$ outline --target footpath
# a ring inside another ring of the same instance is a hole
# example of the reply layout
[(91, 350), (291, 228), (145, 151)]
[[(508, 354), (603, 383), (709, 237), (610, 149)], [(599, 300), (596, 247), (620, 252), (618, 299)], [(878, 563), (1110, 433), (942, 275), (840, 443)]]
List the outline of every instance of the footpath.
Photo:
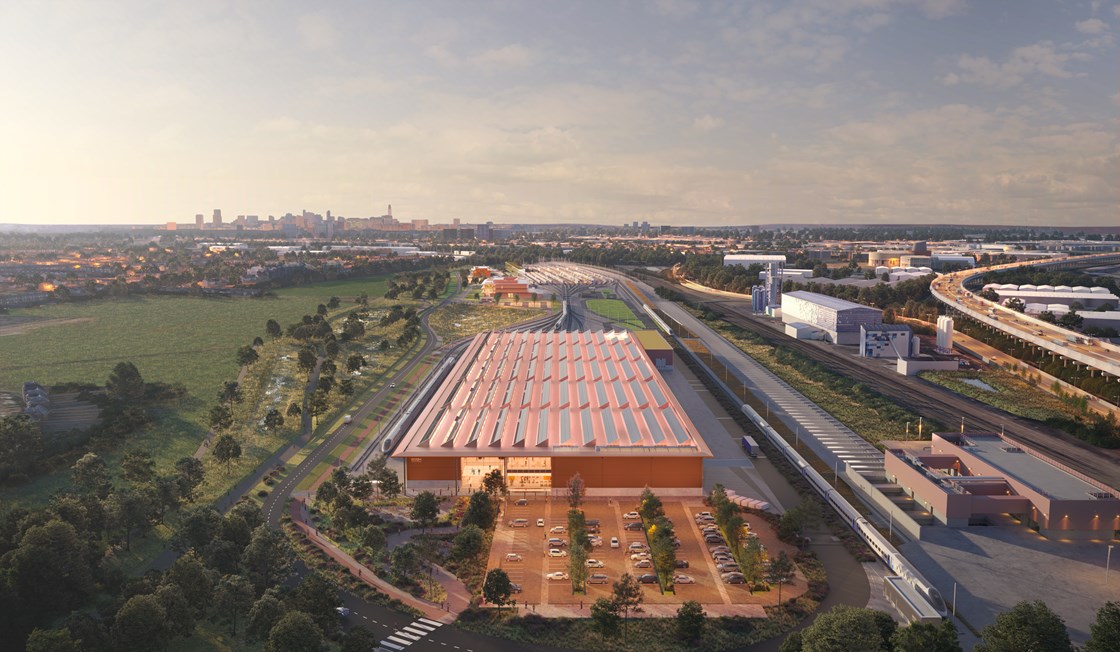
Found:
[(302, 498), (295, 498), (290, 505), (290, 512), (292, 520), (304, 533), (306, 537), (352, 575), (360, 579), (370, 586), (403, 603), (420, 611), (426, 618), (447, 624), (455, 621), (460, 613), (469, 606), (470, 596), (461, 581), (452, 574), (438, 565), (434, 565), (433, 579), (439, 583), (446, 592), (447, 600), (443, 605), (418, 598), (392, 585), (375, 575), (373, 571), (339, 548), (329, 539), (319, 534), (317, 529), (308, 522), (309, 516), (306, 504)]

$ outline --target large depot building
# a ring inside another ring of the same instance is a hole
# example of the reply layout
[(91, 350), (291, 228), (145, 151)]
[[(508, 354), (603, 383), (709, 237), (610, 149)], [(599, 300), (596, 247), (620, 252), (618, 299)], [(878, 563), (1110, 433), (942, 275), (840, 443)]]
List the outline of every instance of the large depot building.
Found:
[(586, 484), (588, 495), (638, 494), (647, 484), (662, 494), (695, 495), (702, 493), (702, 460), (712, 455), (636, 336), (628, 332), (492, 332), (477, 335), (392, 454), (404, 461), (404, 481), (409, 491), (430, 490), (471, 491), (493, 469), (501, 470), (512, 492), (563, 493), (568, 479), (578, 472)]

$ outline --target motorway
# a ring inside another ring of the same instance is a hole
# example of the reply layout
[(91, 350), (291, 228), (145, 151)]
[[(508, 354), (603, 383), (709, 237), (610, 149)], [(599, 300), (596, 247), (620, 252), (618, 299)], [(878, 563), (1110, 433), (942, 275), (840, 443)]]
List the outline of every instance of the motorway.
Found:
[(705, 293), (653, 279), (643, 279), (653, 285), (661, 284), (676, 291), (720, 314), (728, 322), (760, 336), (770, 344), (795, 350), (839, 373), (865, 384), (909, 411), (937, 420), (948, 428), (955, 428), (964, 417), (967, 430), (997, 432), (1001, 430), (1074, 469), (1111, 486), (1120, 486), (1120, 451), (1096, 448), (1056, 429), (1007, 413), (918, 378), (899, 375), (827, 344), (794, 339), (771, 326), (772, 321), (753, 316), (748, 300), (728, 300), (722, 297), (713, 298)]
[(1025, 341), (1042, 347), (1054, 353), (1116, 376), (1120, 376), (1120, 347), (1106, 342), (1101, 342), (1026, 314), (1015, 311), (985, 299), (963, 287), (968, 280), (985, 273), (1030, 266), (1091, 266), (1096, 263), (1107, 264), (1118, 258), (1119, 254), (1099, 254), (1056, 260), (1026, 261), (947, 274), (939, 277), (930, 285), (933, 296), (952, 309), (960, 311), (975, 319)]

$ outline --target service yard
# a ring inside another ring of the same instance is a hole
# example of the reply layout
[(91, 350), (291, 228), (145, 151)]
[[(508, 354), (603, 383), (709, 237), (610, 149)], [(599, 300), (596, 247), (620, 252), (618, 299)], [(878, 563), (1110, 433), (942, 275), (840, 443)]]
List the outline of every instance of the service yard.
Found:
[[(611, 596), (613, 583), (625, 572), (637, 577), (654, 569), (635, 568), (630, 544), (648, 544), (644, 530), (625, 530), (625, 524), (639, 521), (622, 517), (636, 507), (637, 497), (591, 498), (584, 500), (583, 510), (588, 521), (599, 520), (603, 545), (592, 549), (587, 557), (603, 562), (603, 568), (589, 568), (589, 573), (606, 574), (606, 584), (588, 584), (586, 594), (573, 594), (570, 580), (546, 579), (548, 573), (569, 571), (568, 557), (549, 557), (549, 538), (568, 540), (568, 533), (551, 533), (553, 527), (567, 525), (567, 503), (563, 498), (529, 497), (527, 505), (517, 505), (518, 495), (509, 498), (496, 530), (489, 558), (489, 568), (503, 568), (512, 581), (523, 589), (512, 597), (520, 604), (561, 606), (584, 610), (597, 598)], [(777, 590), (751, 594), (745, 585), (724, 584), (693, 515), (707, 509), (699, 498), (681, 499), (663, 498), (664, 509), (681, 541), (676, 559), (689, 561), (689, 568), (678, 569), (676, 573), (690, 576), (696, 583), (674, 585), (672, 591), (662, 593), (658, 584), (642, 584), (645, 605), (677, 606), (687, 600), (696, 600), (710, 612), (742, 613), (742, 605), (755, 605), (758, 615), (762, 614), (761, 606), (777, 603)], [(776, 533), (761, 519), (757, 519), (756, 532), (770, 554), (785, 549), (791, 556), (795, 550), (777, 540)], [(785, 584), (782, 589), (783, 601), (803, 593), (808, 586), (799, 573), (794, 582)], [(526, 519), (528, 527), (510, 527), (514, 519)], [(520, 561), (510, 561), (506, 556), (511, 553), (522, 555)], [(619, 548), (611, 548), (611, 537), (618, 537)], [(544, 527), (536, 525), (540, 518), (544, 518)]]

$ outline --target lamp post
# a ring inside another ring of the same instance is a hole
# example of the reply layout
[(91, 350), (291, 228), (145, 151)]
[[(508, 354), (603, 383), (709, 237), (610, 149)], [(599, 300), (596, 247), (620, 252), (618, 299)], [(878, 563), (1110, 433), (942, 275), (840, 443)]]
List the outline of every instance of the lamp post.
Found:
[(1107, 587), (1108, 582), (1108, 578), (1110, 569), (1110, 565), (1111, 553), (1113, 549), (1114, 545), (1108, 545), (1107, 548), (1106, 566), (1105, 577), (1105, 583)]
[(905, 424), (905, 429), (906, 437), (908, 438), (909, 437), (910, 423), (912, 423), (908, 420)]

